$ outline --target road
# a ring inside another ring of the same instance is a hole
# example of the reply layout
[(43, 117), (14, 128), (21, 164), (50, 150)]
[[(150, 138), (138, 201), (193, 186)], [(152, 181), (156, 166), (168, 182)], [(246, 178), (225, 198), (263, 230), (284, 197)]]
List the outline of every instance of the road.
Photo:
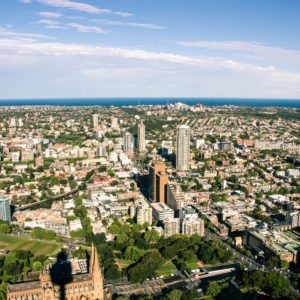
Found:
[(187, 278), (183, 276), (177, 275), (168, 278), (148, 280), (142, 283), (137, 283), (133, 284), (129, 283), (119, 284), (121, 285), (111, 284), (105, 286), (109, 288), (112, 294), (115, 295), (127, 297), (134, 295), (138, 295), (145, 294), (150, 295), (159, 294), (163, 290), (187, 287), (192, 286), (197, 288), (203, 279), (206, 282), (213, 280), (222, 276), (229, 277), (234, 275), (235, 271), (229, 269), (223, 270), (217, 270), (210, 273), (206, 273), (198, 275), (193, 277)]
[[(244, 265), (250, 270), (260, 270), (266, 272), (272, 272), (270, 271), (278, 272), (290, 283), (290, 277), (293, 273), (288, 270), (278, 270), (277, 268), (273, 268), (260, 264), (253, 259), (246, 256), (237, 248), (233, 245), (228, 242), (225, 238), (218, 235), (209, 231), (207, 231), (207, 235), (210, 239), (215, 240), (221, 240), (229, 246), (235, 255), (236, 259), (237, 257), (236, 262), (238, 262)], [(290, 284), (290, 288), (298, 295), (300, 300), (300, 293), (298, 290), (294, 289), (292, 285)]]
[(20, 211), (25, 210), (38, 205), (44, 203), (48, 201), (55, 201), (67, 196), (77, 193), (79, 191), (79, 187), (76, 188), (68, 192), (58, 195), (54, 197), (43, 200), (33, 203), (25, 205), (20, 207), (16, 207), (15, 210), (16, 211)]

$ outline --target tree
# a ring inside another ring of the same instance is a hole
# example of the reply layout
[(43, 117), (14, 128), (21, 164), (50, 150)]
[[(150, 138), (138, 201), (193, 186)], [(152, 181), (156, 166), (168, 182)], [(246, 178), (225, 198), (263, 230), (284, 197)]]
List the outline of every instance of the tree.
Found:
[(135, 246), (129, 246), (126, 248), (125, 255), (125, 259), (136, 262), (137, 261), (139, 260), (142, 255), (143, 255), (144, 251), (140, 249)]
[(0, 233), (5, 234), (7, 234), (11, 232), (12, 231), (10, 226), (9, 225), (5, 223), (6, 224), (1, 224), (0, 227)]
[(155, 249), (148, 252), (134, 265), (129, 267), (128, 272), (128, 277), (131, 282), (142, 282), (148, 278), (155, 276), (155, 272), (159, 267), (161, 265), (162, 259), (161, 255), (157, 249)]
[(215, 298), (221, 291), (222, 290), (221, 287), (218, 282), (212, 281), (213, 282), (209, 282), (208, 288), (207, 290), (207, 294), (213, 298)]
[(32, 266), (33, 270), (37, 271), (41, 271), (43, 268), (43, 266), (41, 262), (39, 261), (35, 261)]
[(105, 243), (106, 241), (106, 237), (104, 233), (98, 233), (94, 235), (94, 242), (96, 245)]
[(17, 250), (16, 253), (16, 257), (17, 259), (26, 260), (32, 258), (34, 256), (32, 252), (31, 251), (23, 250)]
[(47, 256), (43, 255), (38, 255), (40, 256), (36, 256), (33, 260), (33, 262), (39, 261), (39, 263), (40, 261), (43, 265), (46, 260), (47, 260)]
[(186, 290), (188, 291), (184, 292), (181, 298), (181, 300), (194, 300), (199, 298), (199, 295), (196, 289), (192, 289), (190, 290)]
[(117, 279), (121, 277), (121, 273), (117, 265), (115, 264), (113, 264), (104, 271), (104, 275), (106, 279), (114, 280)]
[(283, 269), (287, 269), (289, 266), (289, 262), (285, 260), (280, 260), (280, 267)]
[(166, 300), (180, 300), (182, 296), (183, 292), (177, 289), (175, 289), (173, 290), (167, 294), (166, 295), (164, 298)]
[(156, 243), (160, 238), (159, 233), (155, 230), (149, 230), (145, 233), (144, 238), (145, 239), (147, 243), (151, 244), (152, 243)]
[(56, 236), (56, 233), (54, 231), (50, 230), (45, 230), (41, 228), (35, 228), (32, 230), (31, 237), (37, 239), (51, 240), (55, 240)]
[(23, 263), (21, 263), (17, 261), (10, 263), (6, 265), (4, 265), (4, 270), (8, 275), (12, 276), (16, 276), (21, 274), (23, 270)]

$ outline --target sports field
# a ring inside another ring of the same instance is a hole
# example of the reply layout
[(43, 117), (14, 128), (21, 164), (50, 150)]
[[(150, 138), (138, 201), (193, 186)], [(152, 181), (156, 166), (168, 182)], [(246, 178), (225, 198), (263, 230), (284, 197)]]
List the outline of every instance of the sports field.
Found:
[(60, 250), (61, 246), (60, 244), (55, 242), (47, 241), (32, 240), (24, 238), (5, 235), (4, 234), (0, 234), (0, 248), (12, 251), (21, 250), (29, 250), (36, 256), (42, 255), (46, 255), (50, 256), (55, 254), (56, 253)]

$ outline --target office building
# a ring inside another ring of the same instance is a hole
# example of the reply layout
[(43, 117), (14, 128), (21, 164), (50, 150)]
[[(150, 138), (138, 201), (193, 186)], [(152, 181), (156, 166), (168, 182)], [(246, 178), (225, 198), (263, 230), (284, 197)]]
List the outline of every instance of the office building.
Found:
[(133, 152), (133, 135), (131, 133), (127, 132), (126, 132), (123, 139), (123, 148), (124, 152), (128, 153), (129, 152)]
[(145, 126), (143, 122), (143, 120), (142, 119), (138, 125), (138, 151), (140, 152), (144, 152), (146, 150), (145, 135)]
[(8, 195), (0, 194), (0, 220), (8, 221), (11, 222), (11, 209)]
[(151, 202), (165, 202), (166, 194), (166, 186), (168, 182), (168, 176), (166, 173), (166, 167), (164, 162), (162, 161), (156, 161), (150, 166), (149, 171), (149, 198)]
[(189, 170), (190, 150), (190, 127), (186, 125), (182, 125), (177, 128), (176, 154), (176, 167), (177, 171), (181, 172), (185, 172)]

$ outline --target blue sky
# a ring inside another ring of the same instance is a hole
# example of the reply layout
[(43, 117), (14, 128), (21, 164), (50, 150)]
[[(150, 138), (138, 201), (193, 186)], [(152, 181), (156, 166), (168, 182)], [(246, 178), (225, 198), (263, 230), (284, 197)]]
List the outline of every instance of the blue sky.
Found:
[(0, 0), (0, 99), (19, 98), (84, 97), (207, 97), (300, 98), (300, 0), (84, 0)]

